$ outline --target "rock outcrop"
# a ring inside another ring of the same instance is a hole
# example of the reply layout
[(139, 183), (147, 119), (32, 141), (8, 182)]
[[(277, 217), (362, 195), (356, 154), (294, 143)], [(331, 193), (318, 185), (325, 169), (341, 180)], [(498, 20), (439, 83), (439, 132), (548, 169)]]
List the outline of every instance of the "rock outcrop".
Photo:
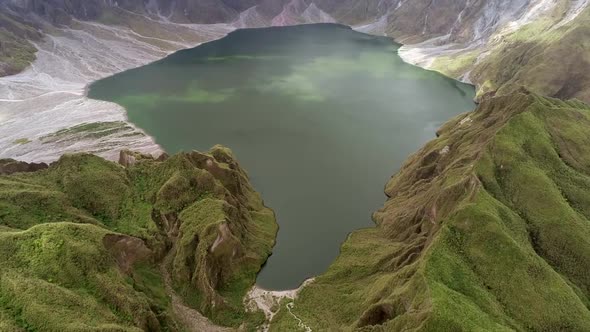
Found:
[(186, 311), (197, 309), (219, 324), (255, 328), (262, 313), (247, 312), (242, 301), (273, 246), (277, 228), (273, 212), (265, 206), (250, 184), (247, 176), (228, 149), (216, 145), (209, 153), (190, 152), (156, 159), (150, 156), (126, 151), (121, 153), (121, 160), (125, 167), (89, 154), (66, 155), (50, 166), (38, 171), (28, 164), (11, 161), (0, 164), (13, 175), (0, 175), (0, 246), (2, 270), (0, 274), (0, 328), (24, 327), (47, 331), (91, 329), (137, 331), (177, 331), (187, 320), (176, 321), (172, 314), (179, 307)]

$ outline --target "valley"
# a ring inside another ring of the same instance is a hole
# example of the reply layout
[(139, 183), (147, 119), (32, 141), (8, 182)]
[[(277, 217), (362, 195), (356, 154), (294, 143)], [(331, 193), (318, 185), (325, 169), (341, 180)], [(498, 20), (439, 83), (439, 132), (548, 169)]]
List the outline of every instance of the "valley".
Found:
[[(0, 331), (114, 330), (137, 331), (226, 330), (314, 331), (333, 330), (392, 331), (585, 331), (590, 329), (588, 213), (588, 137), (590, 90), (590, 11), (587, 0), (440, 0), (312, 0), (102, 1), (12, 0), (0, 3), (0, 77), (0, 139), (0, 157), (55, 164), (27, 164), (0, 158), (0, 244), (6, 269), (0, 272)], [(238, 29), (288, 26), (314, 23), (337, 23), (370, 50), (367, 54), (320, 54), (337, 37), (282, 51), (289, 53), (320, 50), (308, 64), (274, 50), (254, 54), (266, 45)], [(276, 80), (247, 82), (230, 70), (251, 72), (263, 69)], [(282, 231), (266, 267), (258, 274), (270, 254), (278, 231), (274, 213), (263, 204), (253, 185), (275, 212)], [(178, 70), (179, 81), (156, 68), (174, 68), (176, 61), (199, 72)], [(281, 129), (282, 136), (268, 131), (269, 123), (284, 120), (298, 130)], [(207, 153), (179, 151), (205, 150), (219, 142), (233, 147), (248, 174), (238, 165), (232, 152), (218, 145)], [(272, 292), (253, 286), (257, 275), (262, 288), (278, 289), (295, 288), (304, 278), (315, 276), (296, 291)], [(228, 52), (221, 45), (237, 35), (248, 41)], [(263, 129), (268, 140), (246, 133), (242, 127)], [(463, 83), (411, 66), (407, 63), (440, 72)], [(354, 105), (359, 85), (366, 100)], [(366, 112), (357, 117), (348, 107), (352, 104)], [(227, 119), (239, 119), (240, 128), (227, 125)], [(379, 188), (395, 172), (385, 187), (386, 204)], [(241, 110), (265, 110), (253, 117)], [(176, 108), (174, 118), (161, 113)], [(51, 262), (63, 261), (63, 270)]]

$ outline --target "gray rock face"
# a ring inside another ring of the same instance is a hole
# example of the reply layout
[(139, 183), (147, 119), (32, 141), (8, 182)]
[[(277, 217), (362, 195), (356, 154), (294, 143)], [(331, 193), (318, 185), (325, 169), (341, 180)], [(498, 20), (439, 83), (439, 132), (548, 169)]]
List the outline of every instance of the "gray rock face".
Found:
[(34, 14), (55, 23), (62, 23), (69, 17), (84, 20), (96, 20), (113, 9), (121, 9), (140, 14), (144, 14), (162, 17), (176, 22), (193, 23), (212, 23), (225, 22), (236, 18), (240, 11), (244, 10), (250, 1), (230, 1), (214, 0), (176, 0), (172, 1), (164, 0), (50, 0), (11, 0), (6, 3), (7, 7), (16, 12), (29, 15)]

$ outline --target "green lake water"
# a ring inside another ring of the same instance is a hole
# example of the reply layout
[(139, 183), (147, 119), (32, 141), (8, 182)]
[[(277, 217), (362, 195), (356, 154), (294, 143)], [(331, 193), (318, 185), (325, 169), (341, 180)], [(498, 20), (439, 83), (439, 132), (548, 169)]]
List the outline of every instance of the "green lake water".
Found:
[(90, 98), (116, 102), (127, 109), (130, 121), (146, 131), (169, 153), (195, 149), (203, 151), (216, 144), (224, 144), (232, 149), (269, 207), (276, 211), (280, 228), (273, 254), (258, 277), (258, 285), (268, 289), (288, 289), (296, 287), (306, 278), (322, 273), (337, 256), (340, 245), (351, 230), (373, 226), (370, 215), (386, 201), (382, 190), (389, 177), (397, 171), (407, 157), (435, 135), (437, 127), (455, 115), (474, 109), (474, 88), (433, 72), (405, 64), (397, 54), (398, 45), (387, 38), (361, 34), (341, 25), (321, 24), (292, 27), (238, 30), (220, 40), (178, 52), (160, 61), (98, 81), (89, 88)]

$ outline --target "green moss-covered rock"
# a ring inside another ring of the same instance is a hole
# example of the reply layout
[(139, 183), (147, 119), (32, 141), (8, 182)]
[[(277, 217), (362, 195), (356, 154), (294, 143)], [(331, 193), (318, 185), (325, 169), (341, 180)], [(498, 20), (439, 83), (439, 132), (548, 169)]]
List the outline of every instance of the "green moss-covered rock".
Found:
[[(151, 331), (178, 330), (182, 327), (176, 320), (168, 289), (176, 289), (185, 302), (222, 324), (237, 326), (250, 319), (242, 304), (242, 298), (254, 282), (257, 273), (271, 251), (277, 228), (272, 211), (266, 208), (230, 152), (223, 147), (215, 147), (210, 154), (194, 152), (156, 159), (147, 156), (124, 152), (125, 167), (88, 154), (66, 155), (46, 169), (32, 172), (20, 172), (0, 177), (0, 281), (0, 326), (2, 330), (71, 331), (107, 330), (120, 331)], [(171, 257), (167, 266), (165, 257)]]
[(0, 236), (0, 248), (3, 269), (0, 275), (0, 304), (5, 314), (5, 320), (25, 330), (56, 331), (87, 331), (99, 329), (109, 329), (125, 331), (160, 330), (161, 326), (157, 316), (166, 308), (156, 308), (145, 293), (136, 291), (126, 275), (120, 270), (103, 244), (103, 239), (110, 232), (97, 226), (68, 223), (51, 223), (34, 226), (25, 231), (2, 232)]

